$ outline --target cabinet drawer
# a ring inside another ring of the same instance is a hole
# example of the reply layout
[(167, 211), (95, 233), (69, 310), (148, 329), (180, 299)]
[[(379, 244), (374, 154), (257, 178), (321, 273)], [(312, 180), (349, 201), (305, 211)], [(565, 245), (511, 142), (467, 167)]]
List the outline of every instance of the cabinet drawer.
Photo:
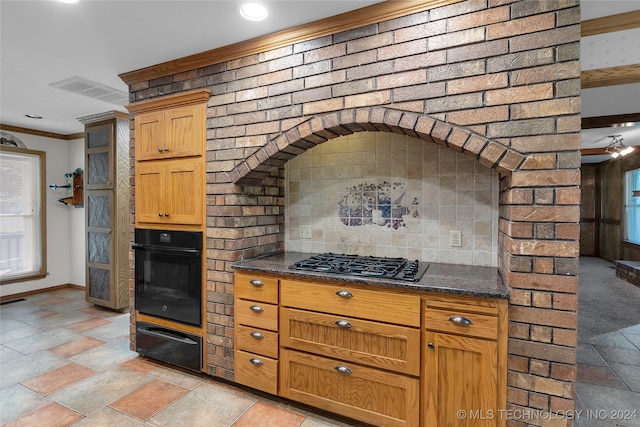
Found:
[(235, 333), (236, 345), (238, 349), (278, 359), (278, 333), (269, 331), (263, 329), (255, 328), (240, 325), (235, 327)]
[(419, 418), (419, 379), (343, 362), (337, 360), (284, 349), (281, 355), (281, 396), (375, 425), (388, 427), (395, 426), (418, 426)]
[(280, 330), (282, 338), (282, 346), (389, 370), (418, 376), (420, 372), (420, 329), (374, 322), (348, 317), (304, 311), (282, 307), (280, 314)]
[(281, 305), (291, 307), (355, 317), (416, 327), (420, 327), (420, 305), (421, 301), (419, 296), (390, 292), (367, 290), (359, 288), (329, 284), (325, 285), (285, 280), (281, 280)]
[(497, 339), (498, 331), (498, 317), (485, 315), (456, 310), (455, 309), (443, 310), (427, 308), (425, 311), (425, 329), (464, 335), (495, 340)]
[(240, 350), (236, 350), (235, 355), (235, 381), (241, 384), (272, 394), (277, 394), (278, 372), (278, 361), (267, 357), (254, 354)]
[(240, 300), (236, 300), (236, 320), (238, 324), (276, 331), (278, 330), (278, 306), (254, 301)]
[(274, 278), (261, 276), (260, 274), (252, 274), (244, 272), (236, 272), (234, 277), (235, 295), (237, 298), (248, 299), (256, 301), (266, 302), (274, 304), (278, 304), (278, 279)]

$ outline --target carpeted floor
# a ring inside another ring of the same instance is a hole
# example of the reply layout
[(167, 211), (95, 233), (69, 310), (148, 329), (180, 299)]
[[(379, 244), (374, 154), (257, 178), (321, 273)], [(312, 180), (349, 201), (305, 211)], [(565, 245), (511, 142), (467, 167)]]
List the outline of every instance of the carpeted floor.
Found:
[(613, 264), (601, 258), (591, 257), (581, 257), (579, 268), (579, 285), (578, 296), (579, 300), (578, 323), (578, 341), (584, 341), (590, 338), (640, 323), (640, 288), (615, 276), (615, 268)]

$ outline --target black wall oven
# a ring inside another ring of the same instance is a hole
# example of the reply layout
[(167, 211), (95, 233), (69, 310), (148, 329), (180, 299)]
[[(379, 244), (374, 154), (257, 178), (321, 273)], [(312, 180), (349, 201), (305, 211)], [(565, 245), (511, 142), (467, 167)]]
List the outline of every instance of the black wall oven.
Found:
[(203, 237), (202, 232), (188, 231), (141, 229), (136, 228), (135, 233), (135, 242), (133, 246), (135, 253), (135, 308), (141, 313), (196, 326), (201, 326), (202, 272), (202, 251)]

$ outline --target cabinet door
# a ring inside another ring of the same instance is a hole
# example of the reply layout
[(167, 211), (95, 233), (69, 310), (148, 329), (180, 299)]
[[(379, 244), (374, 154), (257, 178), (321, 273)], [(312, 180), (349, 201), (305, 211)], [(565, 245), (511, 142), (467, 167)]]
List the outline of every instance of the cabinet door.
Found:
[(136, 177), (135, 188), (136, 206), (135, 208), (136, 222), (141, 222), (156, 223), (164, 221), (164, 215), (166, 212), (164, 208), (165, 183), (165, 179), (164, 175), (165, 165), (159, 162), (138, 163), (136, 167)]
[[(498, 392), (497, 385), (498, 365), (497, 344), (493, 341), (437, 333), (426, 331), (424, 338), (424, 381), (423, 424), (432, 427), (484, 427), (501, 425), (504, 414), (498, 411)], [(464, 411), (465, 417), (459, 417), (460, 411)]]
[(204, 154), (205, 134), (204, 105), (195, 105), (169, 109), (165, 113), (166, 129), (168, 141), (168, 151), (164, 152), (165, 157), (169, 158), (193, 156), (198, 156)]
[(203, 211), (205, 203), (204, 184), (204, 174), (202, 162), (196, 159), (184, 159), (176, 160), (166, 161), (166, 182), (165, 186), (166, 190), (164, 212), (169, 215), (165, 217), (166, 222), (174, 224), (197, 225), (202, 224)]
[(113, 125), (110, 124), (87, 126), (85, 131), (86, 155), (85, 163), (87, 169), (85, 175), (84, 189), (88, 190), (113, 188), (114, 176), (113, 149)]
[(135, 119), (135, 154), (136, 160), (143, 160), (160, 159), (164, 158), (164, 149), (169, 149), (164, 132), (163, 122), (164, 112), (160, 111), (157, 112), (151, 112), (137, 115)]

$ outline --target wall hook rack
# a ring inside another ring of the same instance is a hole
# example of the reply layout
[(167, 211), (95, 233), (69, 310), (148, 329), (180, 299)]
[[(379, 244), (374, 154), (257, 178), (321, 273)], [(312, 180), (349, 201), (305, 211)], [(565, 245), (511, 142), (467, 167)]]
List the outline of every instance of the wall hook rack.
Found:
[(70, 205), (79, 208), (83, 207), (84, 196), (83, 191), (83, 172), (81, 168), (77, 168), (76, 170), (70, 173), (66, 173), (65, 176), (66, 183), (64, 185), (50, 184), (49, 186), (52, 190), (63, 188), (67, 189), (66, 197), (58, 199), (58, 201), (66, 205)]

